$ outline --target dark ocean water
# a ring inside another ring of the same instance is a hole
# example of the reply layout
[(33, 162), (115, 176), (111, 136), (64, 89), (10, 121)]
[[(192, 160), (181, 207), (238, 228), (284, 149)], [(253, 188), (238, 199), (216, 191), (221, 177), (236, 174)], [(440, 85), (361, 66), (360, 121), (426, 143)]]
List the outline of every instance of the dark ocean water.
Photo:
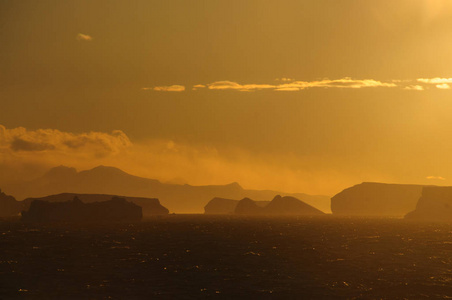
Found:
[(339, 298), (356, 299), (380, 298), (395, 299), (452, 298), (452, 224), (414, 223), (396, 219), (353, 219), (326, 217), (320, 218), (273, 218), (217, 217), (198, 215), (171, 215), (134, 224), (102, 224), (80, 225), (73, 224), (31, 225), (8, 221), (0, 222), (0, 298), (79, 299), (140, 299), (161, 298), (182, 299), (210, 297), (227, 298), (330, 299)]

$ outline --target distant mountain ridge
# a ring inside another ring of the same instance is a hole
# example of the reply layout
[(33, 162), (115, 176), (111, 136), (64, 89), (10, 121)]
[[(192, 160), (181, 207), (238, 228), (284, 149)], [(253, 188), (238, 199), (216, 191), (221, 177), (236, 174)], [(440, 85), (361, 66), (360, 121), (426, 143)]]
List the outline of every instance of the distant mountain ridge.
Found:
[(212, 198), (217, 197), (232, 199), (241, 199), (247, 197), (258, 200), (265, 200), (269, 201), (279, 194), (283, 196), (293, 196), (325, 212), (330, 212), (330, 196), (314, 196), (301, 193), (283, 193), (278, 191), (264, 190), (245, 190), (236, 182), (224, 185), (214, 185), (198, 186), (163, 183), (158, 180), (140, 177), (129, 174), (115, 167), (99, 166), (92, 169), (78, 172), (73, 168), (62, 166), (51, 169), (41, 177), (33, 180), (4, 186), (2, 190), (20, 200), (31, 197), (35, 198), (64, 193), (123, 195), (133, 197), (158, 198), (163, 206), (167, 207), (171, 212), (184, 213), (203, 213), (203, 208)]

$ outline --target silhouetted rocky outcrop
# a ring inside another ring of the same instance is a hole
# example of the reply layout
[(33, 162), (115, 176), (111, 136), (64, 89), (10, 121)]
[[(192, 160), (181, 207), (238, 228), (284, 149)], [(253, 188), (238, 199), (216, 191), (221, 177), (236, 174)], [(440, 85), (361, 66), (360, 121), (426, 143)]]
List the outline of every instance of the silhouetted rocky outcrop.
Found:
[[(240, 200), (237, 200), (227, 199), (215, 197), (211, 200), (208, 203), (204, 208), (205, 212), (205, 214), (233, 214)], [(260, 206), (258, 207), (263, 207), (267, 205), (271, 202), (269, 201), (254, 201), (256, 205)]]
[(235, 209), (235, 214), (244, 215), (272, 215), (276, 216), (289, 215), (324, 215), (325, 213), (293, 197), (287, 197), (289, 196), (282, 197), (278, 195), (264, 207), (260, 206), (254, 201), (248, 198), (245, 198), (239, 201)]
[(83, 203), (79, 198), (75, 197), (72, 201), (60, 202), (50, 202), (39, 200), (35, 200), (31, 202), (29, 210), (22, 212), (22, 221), (27, 222), (122, 222), (126, 221), (129, 222), (140, 221), (142, 217), (142, 209), (137, 205), (127, 201), (123, 198), (113, 197), (110, 201), (87, 203)]
[[(102, 202), (107, 201), (115, 197), (111, 195), (97, 194), (83, 194), (65, 193), (54, 195), (38, 198), (28, 198), (23, 201), (24, 205), (23, 206), (24, 210), (28, 210), (32, 202), (36, 200), (48, 202), (66, 202), (72, 200), (76, 197), (85, 203)], [(154, 198), (128, 197), (124, 196), (120, 196), (120, 197), (141, 207), (143, 212), (143, 216), (163, 215), (167, 215), (169, 212), (169, 210), (160, 204), (159, 200)]]
[[(19, 200), (31, 197), (43, 197), (49, 195), (65, 193), (82, 194), (97, 194), (124, 195), (147, 198), (158, 198), (162, 204), (173, 212), (200, 213), (208, 201), (215, 197), (230, 199), (241, 199), (245, 197), (268, 201), (278, 194), (295, 197), (328, 213), (330, 205), (330, 197), (324, 196), (314, 196), (301, 193), (291, 194), (268, 190), (250, 190), (244, 189), (236, 182), (224, 185), (216, 185), (198, 186), (163, 183), (157, 180), (134, 176), (113, 167), (101, 166), (88, 170), (78, 172), (73, 168), (61, 166), (52, 169), (41, 177), (30, 181), (14, 184), (4, 185), (3, 190), (9, 194), (14, 196)], [(146, 215), (146, 207), (142, 207)]]
[(403, 216), (409, 212), (414, 210), (417, 202), (421, 194), (423, 186), (419, 185), (391, 184), (365, 182), (346, 189), (331, 198), (331, 208), (334, 215), (361, 216)]
[(452, 187), (424, 187), (422, 191), (422, 195), (417, 202), (416, 209), (405, 216), (406, 219), (416, 220), (431, 221), (452, 221)]
[(18, 201), (12, 196), (7, 195), (0, 190), (0, 217), (7, 217), (18, 216), (23, 209), (23, 203)]
[(248, 198), (243, 198), (245, 199), (240, 200), (237, 205), (235, 209), (234, 213), (240, 215), (259, 215), (263, 214), (264, 210), (265, 209), (261, 207), (256, 204), (256, 202)]
[(268, 215), (324, 215), (325, 213), (297, 199), (293, 197), (288, 196), (282, 197), (278, 194), (264, 209), (264, 213)]
[[(314, 195), (310, 195), (302, 193), (282, 193), (277, 191), (261, 190), (263, 191), (255, 190), (244, 190), (244, 197), (247, 197), (251, 199), (258, 199), (266, 202), (270, 202), (275, 196), (280, 195), (283, 197), (288, 196), (295, 198), (303, 202), (320, 210), (325, 213), (331, 213), (331, 196)], [(259, 207), (262, 205), (258, 203)], [(260, 200), (255, 202), (261, 202)]]

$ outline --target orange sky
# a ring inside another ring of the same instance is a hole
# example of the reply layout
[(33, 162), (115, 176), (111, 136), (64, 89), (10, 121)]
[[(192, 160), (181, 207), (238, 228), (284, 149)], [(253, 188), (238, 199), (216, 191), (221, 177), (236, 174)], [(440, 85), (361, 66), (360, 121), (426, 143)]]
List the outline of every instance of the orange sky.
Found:
[(170, 181), (204, 184), (238, 182), (246, 188), (272, 189), (319, 194), (334, 194), (346, 187), (364, 181), (452, 185), (451, 141), (452, 123), (452, 3), (446, 0), (364, 1), (360, 0), (266, 1), (57, 1), (5, 1), (0, 6), (0, 183), (37, 176), (47, 168), (62, 164), (84, 169), (103, 164), (117, 166), (133, 174)]

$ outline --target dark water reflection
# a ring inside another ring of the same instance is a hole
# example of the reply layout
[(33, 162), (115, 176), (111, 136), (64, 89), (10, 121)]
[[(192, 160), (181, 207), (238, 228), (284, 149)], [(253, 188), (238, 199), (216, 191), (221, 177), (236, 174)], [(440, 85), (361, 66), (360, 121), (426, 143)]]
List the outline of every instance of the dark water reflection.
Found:
[(0, 222), (0, 298), (28, 297), (33, 298), (106, 298), (121, 299), (152, 298), (197, 298), (205, 296), (236, 298), (408, 298), (447, 298), (452, 296), (452, 224), (412, 223), (394, 219), (285, 218), (251, 218), (175, 215), (134, 224), (50, 225), (24, 225), (18, 222)]

